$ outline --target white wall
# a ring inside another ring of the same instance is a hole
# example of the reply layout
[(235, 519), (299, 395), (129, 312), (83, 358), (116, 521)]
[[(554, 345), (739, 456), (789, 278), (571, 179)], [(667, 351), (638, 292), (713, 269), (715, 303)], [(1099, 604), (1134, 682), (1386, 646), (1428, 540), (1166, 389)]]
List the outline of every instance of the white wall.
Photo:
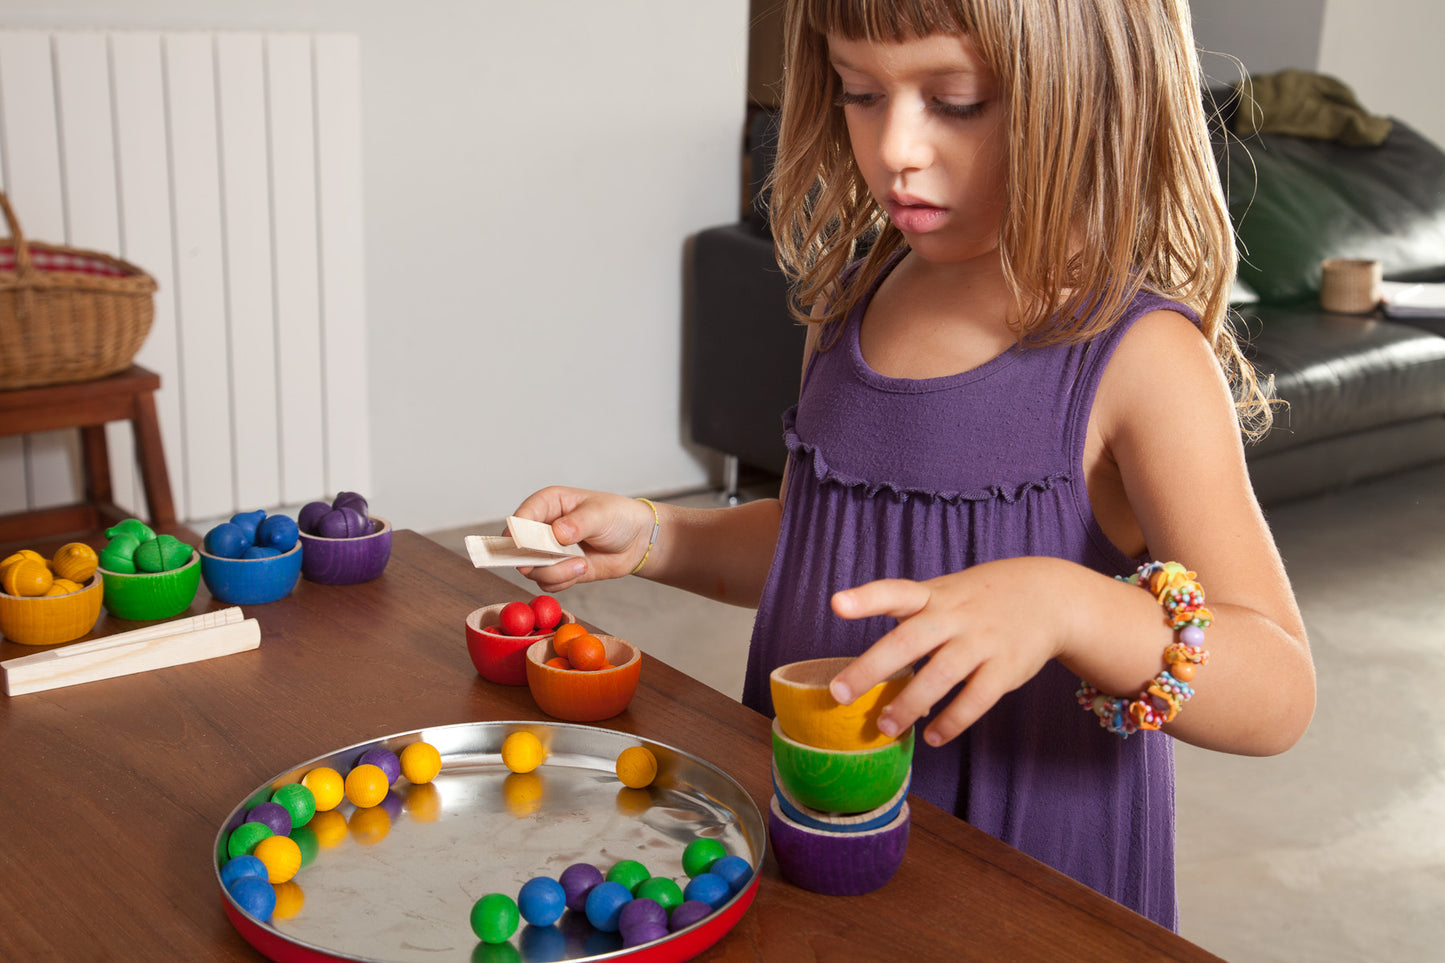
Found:
[(1437, 143), (1445, 146), (1445, 57), (1441, 57), (1440, 44), (1445, 37), (1445, 4), (1438, 0), (1269, 0), (1192, 0), (1196, 39), (1206, 53), (1202, 58), (1205, 73), (1216, 83), (1231, 83), (1238, 79), (1238, 68), (1222, 55), (1238, 58), (1251, 73), (1267, 73), (1288, 68), (1315, 70), (1335, 76), (1352, 87), (1363, 105), (1372, 112), (1399, 118)]
[(504, 516), (531, 490), (554, 481), (643, 494), (705, 483), (714, 457), (686, 445), (681, 409), (682, 269), (685, 240), (701, 228), (737, 219), (745, 88), (747, 0), (438, 0), (409, 4), (370, 0), (48, 0), (45, 4), (0, 0), (0, 27), (321, 30), (360, 36), (367, 317), (373, 467), (370, 503), (397, 526), (427, 530)]

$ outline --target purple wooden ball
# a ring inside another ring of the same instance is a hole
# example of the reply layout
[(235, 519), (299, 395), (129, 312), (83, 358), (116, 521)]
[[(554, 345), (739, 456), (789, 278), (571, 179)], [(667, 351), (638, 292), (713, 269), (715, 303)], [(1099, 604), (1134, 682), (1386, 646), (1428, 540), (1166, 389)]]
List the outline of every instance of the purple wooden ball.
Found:
[(387, 776), (389, 785), (395, 783), (401, 774), (401, 767), (399, 758), (396, 753), (383, 747), (376, 747), (366, 751), (359, 756), (354, 764), (356, 766), (367, 764), (375, 765), (383, 770)]
[(246, 822), (259, 822), (269, 827), (275, 835), (289, 835), (292, 828), (292, 819), (289, 811), (278, 803), (267, 801), (258, 804), (249, 811), (246, 818)]
[(604, 876), (596, 866), (586, 863), (577, 863), (567, 867), (559, 876), (559, 881), (562, 885), (566, 896), (566, 905), (568, 909), (579, 912), (585, 911), (586, 897), (592, 888), (604, 881)]
[(319, 534), (317, 526), (321, 518), (332, 511), (332, 506), (325, 501), (314, 501), (307, 504), (299, 511), (296, 519), (300, 530), (308, 534)]
[(619, 929), (625, 940), (629, 931), (643, 927), (652, 928), (660, 927), (665, 931), (668, 918), (666, 910), (661, 904), (651, 898), (634, 898), (623, 906), (618, 923)]
[(674, 909), (669, 919), (669, 929), (674, 932), (690, 926), (711, 914), (714, 910), (709, 904), (698, 900), (692, 900), (684, 902)]
[(366, 498), (356, 492), (344, 491), (339, 493), (332, 501), (332, 508), (337, 509), (348, 507), (352, 508), (363, 516), (369, 515), (369, 506)]
[(631, 929), (625, 928), (620, 929), (623, 946), (629, 948), (660, 939), (668, 935), (668, 928), (666, 924), (645, 924)]
[(370, 534), (372, 527), (367, 517), (350, 508), (342, 508), (333, 510), (322, 516), (317, 523), (317, 534), (326, 538), (350, 538)]

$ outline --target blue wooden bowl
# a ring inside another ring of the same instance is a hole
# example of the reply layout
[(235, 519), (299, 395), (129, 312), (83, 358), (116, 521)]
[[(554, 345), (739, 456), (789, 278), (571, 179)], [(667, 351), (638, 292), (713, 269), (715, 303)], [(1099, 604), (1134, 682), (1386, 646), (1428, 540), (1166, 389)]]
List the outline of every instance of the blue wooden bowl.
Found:
[(198, 549), (201, 559), (201, 574), (212, 596), (219, 601), (235, 605), (248, 605), (268, 603), (283, 598), (292, 591), (300, 577), (303, 555), (300, 541), (284, 554), (260, 558), (228, 558), (207, 553), (204, 549)]

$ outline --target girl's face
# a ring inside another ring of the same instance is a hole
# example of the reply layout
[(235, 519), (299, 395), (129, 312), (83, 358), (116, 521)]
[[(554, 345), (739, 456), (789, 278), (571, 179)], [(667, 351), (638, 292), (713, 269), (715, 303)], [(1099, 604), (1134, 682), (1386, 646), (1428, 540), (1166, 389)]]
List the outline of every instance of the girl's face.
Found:
[(996, 255), (1006, 184), (1005, 109), (996, 80), (966, 36), (941, 34), (895, 43), (856, 41), (829, 34), (829, 58), (840, 80), (840, 94), (855, 160), (873, 196), (919, 256), (931, 262), (963, 262)]

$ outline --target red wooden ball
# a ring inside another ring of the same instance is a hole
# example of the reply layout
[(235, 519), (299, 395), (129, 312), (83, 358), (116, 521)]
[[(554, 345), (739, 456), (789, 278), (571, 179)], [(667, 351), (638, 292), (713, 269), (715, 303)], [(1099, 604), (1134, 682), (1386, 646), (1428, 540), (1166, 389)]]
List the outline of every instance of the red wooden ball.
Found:
[(532, 608), (528, 603), (518, 601), (507, 604), (502, 610), (499, 617), (499, 623), (506, 634), (512, 636), (523, 636), (531, 633), (536, 623), (536, 618)]

